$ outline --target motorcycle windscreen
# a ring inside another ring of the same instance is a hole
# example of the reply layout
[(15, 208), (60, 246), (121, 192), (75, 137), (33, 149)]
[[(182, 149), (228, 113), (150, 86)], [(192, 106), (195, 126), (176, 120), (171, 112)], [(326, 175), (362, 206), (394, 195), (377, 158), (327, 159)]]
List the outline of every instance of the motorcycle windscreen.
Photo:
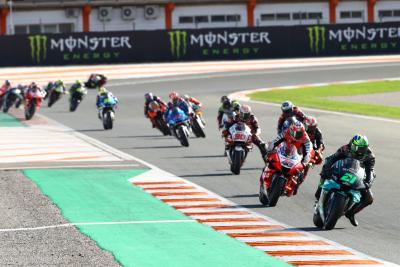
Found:
[(282, 166), (289, 169), (293, 168), (296, 165), (301, 161), (301, 156), (298, 154), (297, 149), (294, 145), (288, 145), (284, 142), (279, 145), (278, 150), (278, 155)]

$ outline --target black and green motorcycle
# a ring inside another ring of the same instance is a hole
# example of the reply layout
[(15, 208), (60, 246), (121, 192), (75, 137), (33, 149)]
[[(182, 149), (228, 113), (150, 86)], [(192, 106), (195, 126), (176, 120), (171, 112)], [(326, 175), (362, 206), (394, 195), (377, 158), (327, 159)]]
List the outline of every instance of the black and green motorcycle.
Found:
[(361, 196), (360, 190), (365, 189), (364, 179), (365, 177), (365, 170), (360, 166), (360, 162), (358, 160), (349, 158), (337, 161), (331, 168), (331, 177), (324, 182), (319, 200), (316, 204), (313, 219), (314, 224), (319, 228), (327, 230), (333, 229), (341, 216), (342, 216), (355, 205), (360, 202)]

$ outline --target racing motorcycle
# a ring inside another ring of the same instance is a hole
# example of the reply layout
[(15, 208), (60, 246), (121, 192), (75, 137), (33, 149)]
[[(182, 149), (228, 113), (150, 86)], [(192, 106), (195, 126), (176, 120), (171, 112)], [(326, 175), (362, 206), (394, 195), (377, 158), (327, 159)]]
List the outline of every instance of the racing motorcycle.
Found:
[(35, 88), (37, 89), (28, 89), (26, 93), (25, 100), (25, 116), (26, 120), (30, 120), (34, 115), (37, 110), (39, 109), (43, 99), (45, 95), (45, 92), (40, 90), (41, 89)]
[(115, 109), (117, 105), (117, 101), (116, 98), (107, 93), (107, 95), (106, 96), (101, 98), (100, 101), (101, 101), (100, 106), (99, 114), (103, 124), (103, 128), (106, 130), (112, 129), (113, 127), (113, 123), (115, 119)]
[(8, 112), (11, 107), (11, 106), (15, 104), (16, 109), (17, 108), (21, 105), (23, 98), (21, 89), (17, 88), (12, 88), (6, 93), (3, 108), (3, 112), (6, 113)]
[(174, 107), (169, 111), (167, 117), (168, 123), (171, 129), (171, 131), (174, 135), (180, 142), (182, 146), (184, 146), (188, 147), (189, 145), (190, 124), (188, 115), (186, 115), (184, 111), (178, 107)]
[(103, 79), (102, 79), (96, 74), (92, 74), (85, 83), (85, 87), (89, 88), (90, 89), (94, 89), (102, 86), (107, 82), (107, 78)]
[(159, 129), (163, 134), (164, 135), (171, 135), (171, 131), (166, 122), (164, 119), (163, 115), (165, 111), (165, 106), (161, 105), (156, 101), (151, 101), (148, 105), (148, 112), (147, 114), (150, 120), (154, 122), (157, 129)]
[(275, 150), (269, 153), (267, 163), (263, 170), (260, 179), (259, 199), (262, 204), (272, 207), (276, 205), (280, 196), (285, 195), (289, 197), (296, 193), (299, 185), (304, 175), (304, 167), (302, 163), (302, 155), (299, 154), (295, 146), (286, 142), (282, 142)]
[(73, 91), (70, 97), (70, 106), (69, 108), (70, 112), (74, 112), (77, 108), (80, 103), (83, 99), (86, 94), (87, 94), (87, 90), (85, 87), (81, 86), (82, 87), (79, 87), (74, 90)]
[(228, 156), (228, 160), (230, 165), (231, 172), (237, 175), (240, 174), (241, 167), (247, 157), (248, 152), (252, 149), (252, 136), (250, 128), (246, 124), (242, 122), (238, 122), (233, 125), (229, 128), (230, 137), (227, 138), (226, 151), (226, 155)]
[(332, 167), (332, 176), (324, 182), (319, 200), (316, 204), (313, 217), (313, 222), (318, 228), (322, 228), (326, 230), (330, 230), (334, 228), (338, 220), (342, 216), (355, 205), (359, 203), (361, 199), (361, 195), (360, 191), (366, 188), (364, 183), (365, 171), (360, 165), (358, 160), (350, 158), (337, 161)]
[(60, 85), (55, 88), (51, 89), (48, 94), (48, 107), (50, 107), (61, 98), (62, 94), (66, 93), (64, 91), (63, 85)]
[(201, 137), (205, 138), (206, 134), (205, 136), (204, 127), (205, 129), (204, 123), (202, 119), (202, 113), (199, 106), (193, 105), (192, 106), (192, 111), (190, 114), (190, 123), (192, 128), (192, 132), (194, 133), (196, 137)]

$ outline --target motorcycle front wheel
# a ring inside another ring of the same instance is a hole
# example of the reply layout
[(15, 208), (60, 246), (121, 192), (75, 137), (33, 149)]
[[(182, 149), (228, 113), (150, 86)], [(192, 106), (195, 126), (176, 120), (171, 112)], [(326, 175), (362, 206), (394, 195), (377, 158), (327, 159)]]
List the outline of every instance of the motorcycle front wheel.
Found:
[(113, 121), (112, 116), (113, 118), (112, 113), (114, 111), (109, 110), (103, 113), (103, 126), (105, 130), (108, 130), (113, 128)]
[(284, 189), (285, 183), (286, 185), (286, 180), (284, 177), (277, 175), (275, 175), (272, 180), (270, 188), (266, 191), (268, 192), (269, 206), (272, 207), (276, 206), (280, 196), (281, 196)]
[(328, 197), (325, 207), (325, 214), (326, 214), (325, 218), (324, 227), (326, 230), (330, 230), (334, 228), (339, 218), (343, 215), (346, 203), (346, 201), (347, 197), (341, 194), (333, 192)]

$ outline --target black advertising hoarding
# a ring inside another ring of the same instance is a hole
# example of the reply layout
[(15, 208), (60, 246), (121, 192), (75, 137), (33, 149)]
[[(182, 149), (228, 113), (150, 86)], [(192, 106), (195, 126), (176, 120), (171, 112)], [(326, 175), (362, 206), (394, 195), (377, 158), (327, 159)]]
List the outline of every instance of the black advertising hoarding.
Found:
[(28, 66), (61, 65), (155, 62), (190, 61), (281, 58), (355, 55), (392, 54), (400, 52), (400, 23), (383, 23), (381, 24), (348, 24), (277, 27), (237, 28), (222, 29), (134, 31), (81, 33), (65, 34), (47, 34), (6, 36), (0, 37), (0, 44), (1, 66)]

